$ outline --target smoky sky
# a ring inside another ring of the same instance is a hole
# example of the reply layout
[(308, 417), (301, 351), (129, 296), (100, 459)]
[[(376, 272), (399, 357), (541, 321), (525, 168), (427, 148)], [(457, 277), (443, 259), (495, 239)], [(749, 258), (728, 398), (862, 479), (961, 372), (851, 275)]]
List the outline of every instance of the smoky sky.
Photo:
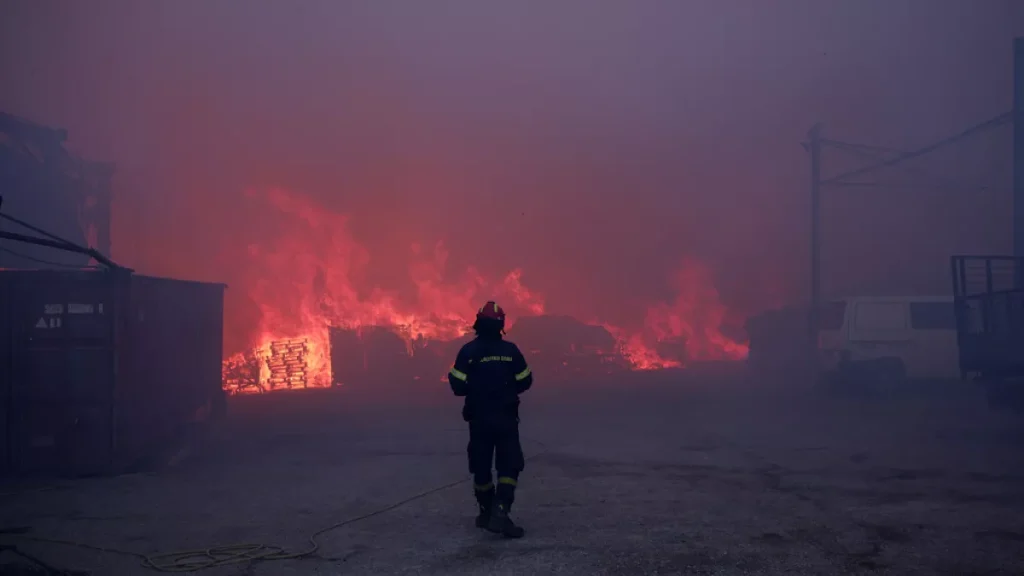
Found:
[[(710, 265), (725, 301), (746, 312), (806, 297), (809, 159), (800, 145), (813, 123), (822, 121), (828, 138), (906, 150), (929, 143), (1012, 107), (1012, 38), (1024, 34), (1024, 3), (1013, 0), (917, 0), (433, 1), (3, 0), (0, 109), (69, 130), (76, 152), (118, 164), (113, 255), (143, 272), (237, 283), (244, 249), (238, 238), (259, 235), (259, 224), (245, 218), (243, 190), (274, 185), (307, 194), (331, 209), (352, 214), (353, 234), (381, 259), (400, 254), (412, 242), (446, 241), (454, 267), (471, 264), (493, 274), (522, 266), (524, 283), (545, 293), (554, 311), (609, 316), (667, 295), (666, 277), (685, 255)], [(1006, 252), (1010, 245), (1009, 129), (1003, 128), (919, 163), (918, 173), (888, 176), (890, 187), (829, 191), (825, 200), (824, 272), (826, 292), (947, 292), (946, 261), (953, 252)], [(825, 169), (859, 161), (829, 150)], [(963, 182), (964, 189), (939, 189), (936, 180)]]

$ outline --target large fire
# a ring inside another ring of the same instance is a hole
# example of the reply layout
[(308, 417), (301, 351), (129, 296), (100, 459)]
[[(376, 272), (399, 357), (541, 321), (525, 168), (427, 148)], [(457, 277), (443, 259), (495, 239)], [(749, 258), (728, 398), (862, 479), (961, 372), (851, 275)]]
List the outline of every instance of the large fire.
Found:
[[(509, 330), (517, 317), (538, 316), (548, 313), (543, 296), (524, 286), (519, 268), (492, 279), (470, 266), (454, 280), (447, 279), (449, 253), (441, 241), (431, 246), (414, 244), (409, 247), (408, 279), (411, 290), (365, 289), (364, 277), (374, 264), (370, 252), (353, 239), (347, 216), (324, 210), (303, 196), (279, 189), (253, 195), (264, 199), (284, 218), (293, 222), (286, 233), (269, 237), (262, 243), (249, 246), (253, 278), (247, 294), (259, 309), (258, 329), (251, 336), (249, 349), (225, 360), (225, 388), (233, 394), (299, 387), (331, 387), (330, 328), (360, 331), (371, 327), (386, 328), (404, 340), (409, 355), (426, 342), (455, 340), (468, 334), (476, 308), (486, 300), (497, 300), (509, 311)], [(682, 366), (684, 360), (659, 352), (664, 343), (681, 343), (688, 360), (724, 360), (745, 358), (747, 346), (721, 333), (726, 313), (706, 269), (694, 260), (685, 261), (673, 280), (676, 296), (672, 302), (650, 305), (641, 329), (629, 330), (596, 320), (587, 323), (604, 327), (615, 339), (616, 352), (631, 369), (648, 370)]]

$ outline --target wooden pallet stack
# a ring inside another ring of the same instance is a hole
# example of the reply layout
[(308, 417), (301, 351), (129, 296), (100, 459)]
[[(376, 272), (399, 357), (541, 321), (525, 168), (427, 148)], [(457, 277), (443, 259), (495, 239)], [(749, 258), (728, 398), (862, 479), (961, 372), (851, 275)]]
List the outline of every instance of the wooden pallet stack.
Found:
[(272, 389), (285, 389), (304, 388), (308, 386), (307, 362), (308, 346), (305, 339), (285, 340), (271, 342), (268, 352), (264, 358), (269, 371), (267, 382), (268, 387)]

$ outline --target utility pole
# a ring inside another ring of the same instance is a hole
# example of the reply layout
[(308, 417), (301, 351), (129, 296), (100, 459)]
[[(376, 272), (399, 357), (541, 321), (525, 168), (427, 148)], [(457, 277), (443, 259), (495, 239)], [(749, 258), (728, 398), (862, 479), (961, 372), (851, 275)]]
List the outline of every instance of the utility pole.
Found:
[(807, 145), (811, 160), (810, 205), (811, 203), (810, 258), (810, 307), (808, 317), (808, 342), (812, 369), (817, 375), (817, 345), (820, 307), (821, 301), (820, 241), (820, 210), (822, 125), (819, 123), (814, 125), (808, 133), (809, 141)]
[[(1013, 132), (1014, 137), (1013, 144), (1013, 255), (1018, 258), (1024, 258), (1024, 37), (1017, 37), (1014, 42), (1014, 59)], [(1018, 285), (1024, 285), (1024, 278), (1018, 278)], [(1018, 271), (1020, 276), (1024, 271)]]

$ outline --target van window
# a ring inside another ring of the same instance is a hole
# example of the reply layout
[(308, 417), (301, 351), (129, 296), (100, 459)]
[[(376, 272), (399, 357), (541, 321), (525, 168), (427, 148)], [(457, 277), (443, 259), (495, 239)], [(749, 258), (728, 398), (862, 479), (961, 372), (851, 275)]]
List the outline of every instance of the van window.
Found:
[(903, 303), (897, 302), (861, 302), (856, 305), (854, 328), (858, 330), (880, 331), (891, 330), (902, 330), (906, 328), (905, 307)]
[(911, 302), (910, 307), (911, 327), (916, 330), (956, 330), (955, 308), (952, 302)]
[(819, 325), (819, 329), (823, 331), (836, 331), (841, 330), (846, 312), (847, 305), (845, 301), (827, 302), (821, 306), (818, 319)]

